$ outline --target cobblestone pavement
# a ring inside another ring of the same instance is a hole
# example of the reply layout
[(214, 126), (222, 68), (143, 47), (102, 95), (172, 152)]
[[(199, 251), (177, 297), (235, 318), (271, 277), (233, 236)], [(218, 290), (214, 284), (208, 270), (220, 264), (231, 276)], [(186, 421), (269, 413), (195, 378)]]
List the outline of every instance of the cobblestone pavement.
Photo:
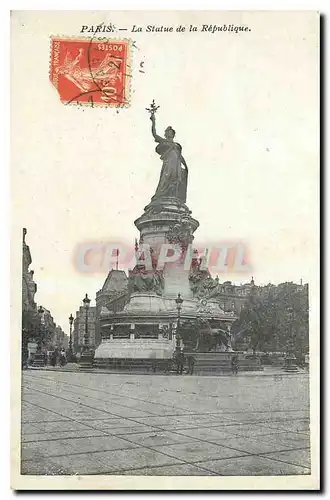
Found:
[(54, 371), (23, 371), (21, 473), (39, 475), (107, 474), (126, 475), (287, 475), (310, 474), (308, 380), (308, 373), (286, 374), (281, 372), (267, 377), (257, 374), (215, 377), (202, 376), (134, 375), (90, 373), (73, 373)]

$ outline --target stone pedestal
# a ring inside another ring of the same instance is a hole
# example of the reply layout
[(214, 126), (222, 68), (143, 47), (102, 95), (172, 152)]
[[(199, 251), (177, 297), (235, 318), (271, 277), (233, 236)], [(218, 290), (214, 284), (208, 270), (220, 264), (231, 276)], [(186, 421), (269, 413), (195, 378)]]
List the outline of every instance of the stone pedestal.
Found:
[(298, 370), (298, 368), (296, 364), (296, 357), (293, 355), (288, 355), (287, 357), (286, 355), (284, 362), (284, 366), (283, 368), (285, 372), (297, 372)]
[(142, 338), (144, 339), (115, 339), (102, 342), (95, 352), (95, 364), (101, 359), (126, 359), (130, 358), (135, 359), (171, 359), (175, 348), (174, 341), (175, 340), (161, 339), (162, 338), (154, 339)]
[(45, 365), (45, 357), (43, 353), (35, 353), (32, 365), (34, 367), (44, 367)]
[(165, 262), (163, 269), (164, 286), (163, 295), (170, 298), (176, 298), (179, 292), (184, 300), (192, 297), (192, 293), (189, 282), (189, 276), (190, 268), (185, 269), (185, 251), (193, 240), (193, 234), (199, 226), (199, 222), (191, 216), (191, 212), (186, 205), (176, 198), (165, 198), (151, 202), (145, 209), (144, 214), (134, 222), (140, 233), (140, 245), (147, 245), (150, 247), (154, 261), (159, 264), (161, 252), (165, 252), (164, 244), (176, 248), (176, 250), (182, 257), (172, 262)]
[[(95, 365), (101, 367), (140, 367), (144, 369), (161, 365), (167, 369), (172, 365), (175, 348), (175, 332), (178, 320), (177, 299), (179, 293), (183, 301), (180, 313), (180, 321), (194, 321), (198, 318), (211, 318), (213, 323), (228, 325), (236, 319), (233, 314), (224, 312), (217, 302), (210, 300), (201, 302), (194, 295), (190, 284), (191, 266), (194, 255), (192, 248), (193, 235), (200, 223), (192, 217), (189, 208), (178, 198), (160, 198), (153, 201), (146, 207), (142, 216), (135, 220), (135, 225), (140, 233), (139, 245), (136, 245), (137, 257), (136, 265), (129, 275), (129, 301), (121, 311), (112, 312), (104, 306), (100, 313), (100, 320), (103, 340), (95, 353)], [(165, 259), (161, 262), (160, 255), (170, 257), (175, 252), (176, 258)], [(149, 252), (150, 256), (147, 269), (145, 252)], [(217, 362), (212, 361), (210, 365), (213, 370)], [(129, 324), (134, 325), (134, 330), (127, 329)]]
[(184, 263), (180, 262), (176, 263), (170, 264), (165, 265), (164, 272), (164, 296), (175, 299), (179, 293), (184, 300), (191, 299), (193, 296), (192, 292), (190, 288), (189, 279), (189, 270), (184, 269)]
[(79, 368), (82, 369), (88, 369), (93, 367), (94, 353), (94, 352), (90, 350), (86, 350), (82, 352), (81, 355), (79, 362)]

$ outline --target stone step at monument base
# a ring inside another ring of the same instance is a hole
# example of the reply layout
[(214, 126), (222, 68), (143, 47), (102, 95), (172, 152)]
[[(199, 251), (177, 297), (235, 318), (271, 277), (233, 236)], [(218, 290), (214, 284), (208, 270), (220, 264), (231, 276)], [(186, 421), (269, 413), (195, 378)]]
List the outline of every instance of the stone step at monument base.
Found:
[(78, 366), (79, 366), (79, 369), (83, 370), (95, 368), (94, 367), (92, 360), (91, 362), (85, 362), (81, 363), (81, 361)]
[[(118, 371), (148, 372), (152, 373), (163, 372), (167, 373), (172, 371), (176, 371), (177, 366), (174, 359), (131, 358), (94, 358), (94, 367), (102, 369), (108, 369)], [(189, 366), (188, 359), (190, 355), (194, 360), (194, 374), (209, 375), (215, 374), (228, 373), (232, 372), (231, 358), (236, 353), (213, 352), (215, 353), (185, 353), (184, 372), (189, 372)], [(263, 369), (259, 357), (245, 357), (245, 355), (238, 354), (238, 372), (255, 371), (262, 371)]]
[(89, 369), (93, 368), (94, 362), (94, 353), (89, 351), (87, 352), (82, 353), (79, 362), (79, 368), (82, 369)]
[(34, 367), (44, 367), (45, 365), (45, 357), (43, 353), (35, 353), (32, 365)]
[[(219, 365), (211, 364), (197, 363), (196, 362), (194, 366), (193, 374), (200, 374), (208, 372), (209, 373), (232, 373), (232, 368), (231, 364), (217, 364)], [(238, 368), (238, 372), (258, 371), (262, 371), (265, 369), (261, 366), (248, 364), (241, 365), (240, 364)]]
[(262, 361), (266, 366), (266, 364), (271, 366), (280, 367), (284, 367), (285, 361), (285, 355), (283, 354), (275, 354), (271, 355), (266, 356), (268, 357), (262, 356)]
[(192, 357), (194, 361), (194, 365), (193, 374), (205, 374), (228, 373), (232, 372), (232, 357), (235, 355), (238, 360), (238, 372), (249, 371), (262, 371), (263, 367), (259, 357), (248, 357), (244, 354), (236, 354), (233, 352), (220, 352), (200, 353), (189, 352), (185, 353), (186, 361), (186, 366), (188, 366), (188, 361), (189, 357)]
[(283, 369), (286, 372), (296, 372), (298, 371), (298, 367), (296, 363), (296, 361), (297, 361), (295, 356), (288, 356), (285, 360), (285, 361)]
[(139, 358), (96, 358), (94, 361), (94, 367), (98, 368), (107, 369), (118, 370), (139, 371), (143, 372), (150, 371), (150, 372), (161, 371), (167, 372), (173, 369), (174, 364), (172, 359), (161, 359)]

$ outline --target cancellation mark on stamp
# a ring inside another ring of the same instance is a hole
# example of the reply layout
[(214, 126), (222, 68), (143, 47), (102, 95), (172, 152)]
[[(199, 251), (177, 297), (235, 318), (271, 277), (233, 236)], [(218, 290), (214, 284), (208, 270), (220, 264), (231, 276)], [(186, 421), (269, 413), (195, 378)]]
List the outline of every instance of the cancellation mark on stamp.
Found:
[(61, 100), (64, 104), (78, 103), (89, 106), (125, 107), (129, 105), (130, 74), (128, 70), (130, 58), (130, 42), (126, 39), (119, 40), (113, 39), (102, 40), (95, 38), (90, 39), (84, 38), (68, 38), (52, 37), (51, 42), (51, 55), (50, 80), (57, 90)]

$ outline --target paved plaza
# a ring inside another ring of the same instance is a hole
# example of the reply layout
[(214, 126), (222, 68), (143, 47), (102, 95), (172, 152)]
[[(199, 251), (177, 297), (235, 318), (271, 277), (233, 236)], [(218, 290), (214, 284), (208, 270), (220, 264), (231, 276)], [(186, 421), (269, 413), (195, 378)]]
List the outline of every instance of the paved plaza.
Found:
[(28, 370), (23, 372), (21, 473), (37, 475), (91, 475), (95, 474), (180, 476), (285, 475), (310, 474), (308, 382), (308, 374), (262, 373), (221, 376), (140, 375), (66, 372), (41, 370)]

